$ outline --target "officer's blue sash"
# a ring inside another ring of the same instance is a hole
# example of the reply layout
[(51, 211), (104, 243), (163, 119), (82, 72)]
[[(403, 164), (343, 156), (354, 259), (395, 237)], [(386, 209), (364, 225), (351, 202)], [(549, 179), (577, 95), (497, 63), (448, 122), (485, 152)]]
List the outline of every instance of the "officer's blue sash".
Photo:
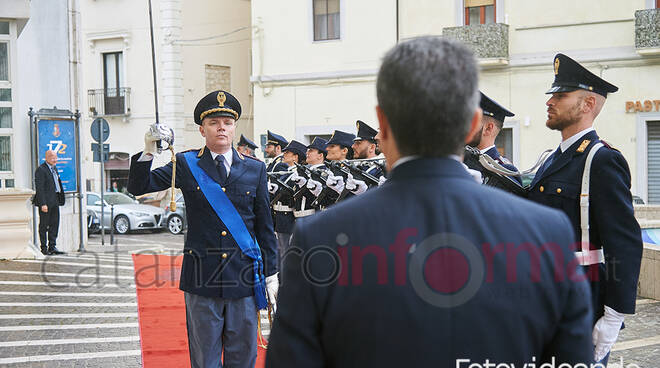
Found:
[(267, 308), (267, 304), (265, 282), (265, 278), (263, 274), (263, 262), (260, 249), (256, 240), (252, 237), (247, 229), (243, 220), (232, 203), (226, 195), (219, 184), (212, 179), (207, 173), (198, 166), (198, 159), (195, 151), (183, 153), (192, 174), (207, 200), (219, 218), (225, 225), (236, 241), (242, 252), (247, 256), (254, 260), (254, 285), (255, 301), (258, 309), (262, 309)]

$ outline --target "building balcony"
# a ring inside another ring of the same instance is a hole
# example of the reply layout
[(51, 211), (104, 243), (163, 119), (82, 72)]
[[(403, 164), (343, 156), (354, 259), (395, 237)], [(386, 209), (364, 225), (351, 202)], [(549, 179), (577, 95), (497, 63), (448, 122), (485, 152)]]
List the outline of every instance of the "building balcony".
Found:
[(493, 24), (473, 25), (444, 28), (442, 34), (443, 36), (459, 40), (472, 48), (479, 60), (480, 65), (485, 66), (499, 66), (508, 65), (509, 53), (509, 25), (500, 23)]
[(660, 9), (648, 9), (644, 10), (637, 10), (635, 13), (635, 46), (638, 53), (642, 55), (660, 55)]
[(102, 89), (88, 90), (89, 117), (115, 116), (126, 116), (130, 115), (130, 88), (110, 88), (106, 89)]

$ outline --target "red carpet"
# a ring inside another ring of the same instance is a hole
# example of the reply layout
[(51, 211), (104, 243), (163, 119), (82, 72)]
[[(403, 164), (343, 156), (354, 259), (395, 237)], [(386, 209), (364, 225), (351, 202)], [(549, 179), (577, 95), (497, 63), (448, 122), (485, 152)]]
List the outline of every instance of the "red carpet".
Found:
[[(138, 316), (143, 368), (169, 367), (186, 368), (190, 366), (185, 313), (184, 294), (178, 287), (182, 260), (182, 256), (174, 257), (166, 255), (133, 254), (138, 308)], [(266, 350), (259, 346), (256, 368), (264, 367)]]

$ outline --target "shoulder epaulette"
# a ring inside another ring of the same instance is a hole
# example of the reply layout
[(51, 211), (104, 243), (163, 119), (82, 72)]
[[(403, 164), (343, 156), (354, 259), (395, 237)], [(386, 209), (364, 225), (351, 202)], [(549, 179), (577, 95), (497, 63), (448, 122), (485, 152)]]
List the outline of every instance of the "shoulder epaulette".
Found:
[(247, 155), (243, 155), (243, 157), (252, 159), (258, 161), (262, 161), (257, 158), (253, 156)]
[(616, 148), (612, 147), (609, 143), (604, 140), (601, 139), (600, 141), (606, 148), (614, 150), (618, 152), (621, 152)]

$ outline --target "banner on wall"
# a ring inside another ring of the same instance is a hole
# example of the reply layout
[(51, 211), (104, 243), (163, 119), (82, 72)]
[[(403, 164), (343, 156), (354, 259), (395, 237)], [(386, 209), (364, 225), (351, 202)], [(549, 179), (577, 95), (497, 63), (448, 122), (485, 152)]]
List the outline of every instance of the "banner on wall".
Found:
[(55, 151), (58, 157), (58, 161), (56, 167), (60, 176), (65, 193), (77, 192), (77, 171), (78, 164), (76, 160), (75, 120), (50, 120), (44, 119), (37, 121), (37, 139), (38, 165), (42, 164), (45, 160), (45, 155), (46, 151), (51, 150)]

